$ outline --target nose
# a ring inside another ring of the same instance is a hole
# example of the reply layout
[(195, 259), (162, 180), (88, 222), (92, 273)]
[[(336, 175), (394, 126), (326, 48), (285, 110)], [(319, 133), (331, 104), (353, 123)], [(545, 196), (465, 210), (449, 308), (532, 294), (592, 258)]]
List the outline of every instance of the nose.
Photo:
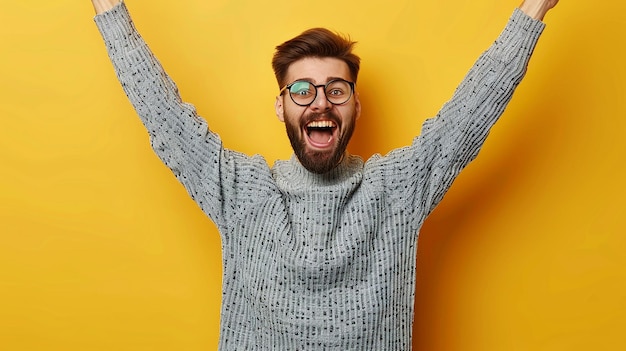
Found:
[(315, 99), (311, 104), (310, 106), (313, 111), (318, 112), (323, 112), (328, 111), (332, 108), (332, 104), (327, 98), (325, 94), (325, 87), (323, 86), (319, 86), (321, 87), (316, 87), (317, 91), (317, 93)]

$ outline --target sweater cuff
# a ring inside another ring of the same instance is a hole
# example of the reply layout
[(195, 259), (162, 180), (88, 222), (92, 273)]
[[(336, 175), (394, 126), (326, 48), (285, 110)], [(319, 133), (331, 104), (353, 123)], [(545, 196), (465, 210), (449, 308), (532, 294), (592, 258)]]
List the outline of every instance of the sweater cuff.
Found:
[(507, 24), (497, 39), (493, 48), (489, 51), (488, 55), (492, 58), (500, 61), (506, 63), (513, 61), (518, 57), (523, 57), (529, 59), (545, 27), (544, 23), (527, 15), (517, 7), (510, 18)]
[(102, 37), (106, 43), (113, 43), (121, 41), (125, 41), (128, 45), (123, 45), (128, 49), (142, 45), (142, 40), (135, 27), (129, 12), (124, 2), (122, 1), (109, 10), (94, 17), (94, 20), (99, 30)]
[(510, 18), (507, 28), (510, 28), (511, 31), (518, 29), (528, 33), (535, 41), (540, 35), (543, 31), (545, 27), (545, 23), (539, 20), (534, 19), (526, 14), (518, 8), (516, 8)]

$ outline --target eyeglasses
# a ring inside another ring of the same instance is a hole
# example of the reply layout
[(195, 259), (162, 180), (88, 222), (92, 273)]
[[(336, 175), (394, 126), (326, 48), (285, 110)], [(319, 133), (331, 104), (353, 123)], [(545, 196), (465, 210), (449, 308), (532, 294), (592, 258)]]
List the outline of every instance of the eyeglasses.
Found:
[(279, 95), (282, 95), (285, 90), (289, 91), (289, 95), (294, 103), (300, 106), (309, 106), (314, 102), (317, 96), (318, 88), (323, 87), (326, 99), (331, 103), (335, 105), (342, 105), (349, 101), (354, 92), (355, 83), (340, 79), (333, 79), (325, 84), (319, 85), (315, 85), (309, 81), (299, 80), (287, 85), (281, 89)]

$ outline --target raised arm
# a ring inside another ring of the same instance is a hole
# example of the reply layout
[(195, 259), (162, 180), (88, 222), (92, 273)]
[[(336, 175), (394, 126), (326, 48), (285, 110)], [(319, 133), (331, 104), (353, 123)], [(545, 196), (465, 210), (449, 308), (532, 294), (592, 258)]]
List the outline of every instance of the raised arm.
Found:
[[(451, 99), (445, 103), (435, 118), (431, 118), (424, 122), (421, 134), (414, 141), (411, 147), (403, 149), (398, 153), (398, 157), (391, 157), (389, 162), (397, 162), (399, 166), (393, 171), (391, 176), (407, 172), (407, 185), (401, 184), (397, 187), (402, 190), (402, 196), (397, 203), (407, 200), (406, 205), (412, 208), (424, 208), (426, 216), (441, 199), (461, 170), (477, 156), (491, 128), (503, 113), (516, 88), (524, 77), (530, 57), (545, 26), (541, 20), (551, 8), (555, 6), (558, 0), (526, 0), (514, 12), (507, 25), (496, 40), (478, 59), (455, 91)], [(413, 160), (410, 164), (401, 164), (402, 159)]]
[(100, 14), (105, 12), (111, 9), (116, 5), (122, 1), (120, 0), (92, 0), (92, 3), (96, 12), (96, 14)]
[(94, 19), (102, 35), (109, 56), (122, 87), (149, 134), (152, 147), (157, 155), (185, 187), (190, 195), (218, 226), (221, 231), (240, 215), (234, 204), (239, 196), (249, 199), (264, 198), (258, 194), (249, 195), (246, 191), (263, 187), (250, 186), (250, 182), (263, 181), (268, 183), (271, 177), (267, 163), (260, 157), (249, 157), (223, 148), (221, 140), (217, 134), (210, 131), (206, 120), (198, 115), (194, 106), (183, 101), (175, 84), (137, 30), (123, 1), (115, 0), (92, 0), (97, 13)]
[(558, 0), (526, 0), (520, 5), (519, 9), (526, 14), (534, 19), (539, 20), (543, 20), (547, 12), (555, 6), (558, 2)]

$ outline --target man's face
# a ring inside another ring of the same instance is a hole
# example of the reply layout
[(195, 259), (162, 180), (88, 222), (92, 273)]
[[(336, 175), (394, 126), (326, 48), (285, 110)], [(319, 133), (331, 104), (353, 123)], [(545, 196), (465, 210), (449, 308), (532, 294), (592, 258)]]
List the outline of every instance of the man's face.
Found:
[[(308, 106), (300, 106), (293, 102), (288, 91), (277, 97), (275, 107), (278, 118), (285, 123), (287, 133), (293, 149), (301, 164), (310, 171), (316, 173), (325, 173), (337, 166), (341, 160), (354, 130), (356, 120), (360, 116), (361, 106), (356, 92), (345, 104), (335, 105), (328, 101), (324, 93), (324, 88), (320, 86), (317, 90), (317, 98)], [(351, 82), (350, 72), (346, 63), (336, 58), (311, 58), (302, 59), (291, 64), (287, 72), (287, 82), (291, 83), (297, 80), (305, 80), (317, 85), (323, 85), (332, 80), (340, 78)]]

